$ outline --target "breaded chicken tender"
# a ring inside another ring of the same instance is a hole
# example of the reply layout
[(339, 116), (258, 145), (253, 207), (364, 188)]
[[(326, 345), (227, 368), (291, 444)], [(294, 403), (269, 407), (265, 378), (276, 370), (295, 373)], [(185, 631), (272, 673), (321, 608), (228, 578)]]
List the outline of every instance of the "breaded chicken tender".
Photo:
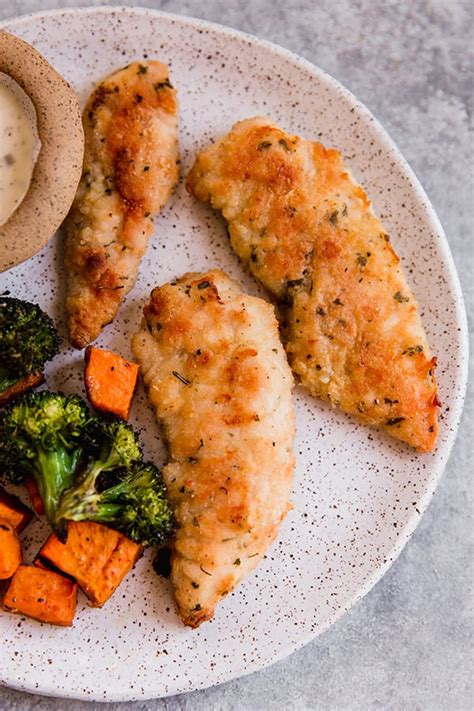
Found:
[(261, 299), (244, 294), (236, 283), (220, 270), (202, 274), (192, 273), (154, 290), (145, 308), (142, 329), (132, 337), (132, 348), (141, 368), (151, 402), (163, 427), (171, 458), (163, 473), (177, 523), (177, 530), (172, 555), (172, 581), (179, 614), (186, 625), (196, 627), (213, 616), (216, 604), (258, 565), (275, 536), (288, 510), (294, 465), (293, 444), (295, 426), (291, 393), (293, 380), (278, 333), (278, 327), (272, 306)]
[(194, 196), (220, 210), (227, 221), (232, 247), (257, 280), (267, 288), (279, 305), (288, 357), (293, 370), (311, 393), (341, 408), (365, 424), (380, 426), (397, 438), (422, 451), (430, 451), (435, 447), (438, 431), (438, 399), (434, 372), (436, 361), (431, 355), (415, 298), (404, 277), (399, 260), (381, 223), (374, 214), (363, 188), (353, 180), (338, 151), (288, 134), (263, 117), (238, 122), (230, 133), (199, 154), (187, 179), (187, 187)]
[(96, 86), (84, 109), (85, 153), (82, 179), (68, 220), (65, 259), (67, 274), (67, 293), (66, 304), (70, 342), (77, 348), (83, 348), (99, 335), (103, 327), (113, 320), (123, 299), (135, 283), (141, 259), (153, 230), (153, 218), (167, 201), (178, 178), (178, 109), (175, 91), (170, 83), (167, 66), (157, 61), (135, 62), (111, 75)]

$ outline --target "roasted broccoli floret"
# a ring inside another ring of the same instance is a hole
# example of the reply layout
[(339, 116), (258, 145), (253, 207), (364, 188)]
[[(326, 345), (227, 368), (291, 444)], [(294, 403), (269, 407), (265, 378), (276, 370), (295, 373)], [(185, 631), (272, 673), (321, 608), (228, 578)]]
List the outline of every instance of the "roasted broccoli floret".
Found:
[(42, 379), (42, 373), (45, 363), (56, 355), (59, 350), (59, 338), (55, 327), (50, 317), (43, 312), (38, 305), (17, 299), (4, 296), (0, 296), (0, 405), (2, 401), (1, 393), (5, 393), (5, 401), (9, 390), (15, 395), (39, 384)]
[(91, 521), (107, 525), (118, 530), (132, 540), (143, 545), (161, 544), (169, 537), (173, 527), (173, 516), (167, 500), (165, 487), (159, 470), (152, 463), (136, 462), (127, 470), (123, 470), (119, 479), (116, 483), (101, 490), (97, 476), (83, 478), (71, 489), (64, 494), (60, 502), (58, 512), (58, 530), (64, 535), (66, 531), (67, 520), (80, 521)]
[(24, 394), (0, 412), (0, 470), (9, 477), (12, 482), (20, 483), (24, 476), (29, 474), (34, 477), (45, 508), (46, 515), (51, 524), (54, 524), (58, 501), (64, 490), (72, 486), (78, 465), (84, 451), (92, 437), (94, 418), (90, 416), (86, 403), (79, 397), (44, 391)]
[(138, 437), (132, 427), (121, 420), (101, 418), (96, 418), (93, 440), (96, 444), (96, 451), (91, 451), (85, 468), (77, 482), (83, 490), (87, 490), (101, 480), (104, 474), (117, 471), (121, 469), (129, 469), (133, 464), (142, 460), (142, 453)]
[(97, 490), (103, 488), (104, 480), (109, 480), (119, 476), (120, 472), (127, 472), (134, 463), (141, 461), (142, 454), (138, 438), (131, 426), (121, 421), (96, 417), (95, 422), (93, 440), (96, 446), (88, 447), (88, 458), (84, 468), (77, 478), (69, 484), (68, 490), (64, 492), (56, 511), (53, 527), (61, 539), (65, 540), (67, 536), (67, 520), (72, 520), (71, 513), (81, 508), (83, 499), (95, 495)]

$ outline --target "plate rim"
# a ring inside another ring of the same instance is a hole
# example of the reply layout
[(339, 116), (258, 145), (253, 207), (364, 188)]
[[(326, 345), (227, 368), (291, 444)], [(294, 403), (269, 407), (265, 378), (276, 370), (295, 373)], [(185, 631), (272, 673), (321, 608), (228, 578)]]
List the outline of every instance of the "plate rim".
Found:
[(196, 28), (217, 32), (258, 47), (288, 60), (306, 70), (338, 91), (354, 106), (355, 110), (373, 125), (384, 148), (393, 153), (401, 169), (410, 180), (410, 186), (416, 194), (417, 202), (421, 202), (445, 265), (453, 295), (453, 299), (459, 332), (459, 366), (456, 378), (456, 399), (451, 409), (452, 425), (440, 454), (439, 461), (434, 464), (424, 492), (418, 501), (419, 514), (413, 512), (400, 532), (385, 561), (376, 567), (372, 573), (345, 606), (341, 607), (315, 632), (308, 630), (296, 643), (249, 669), (243, 665), (235, 669), (224, 679), (216, 681), (208, 677), (188, 690), (153, 691), (151, 685), (141, 694), (134, 691), (128, 694), (126, 688), (119, 691), (108, 691), (103, 695), (96, 689), (91, 688), (89, 693), (77, 691), (60, 691), (43, 683), (38, 687), (33, 684), (18, 683), (0, 671), (0, 684), (8, 688), (43, 696), (100, 702), (120, 702), (164, 698), (212, 687), (243, 677), (266, 668), (284, 659), (323, 633), (356, 605), (381, 579), (398, 557), (423, 517), (444, 472), (456, 439), (463, 411), (466, 394), (469, 364), (469, 334), (466, 307), (459, 277), (447, 238), (440, 220), (418, 177), (385, 127), (366, 105), (337, 79), (307, 59), (284, 47), (246, 32), (215, 22), (188, 15), (183, 15), (142, 6), (112, 5), (65, 7), (13, 16), (1, 21), (0, 28), (13, 33), (29, 22), (57, 16), (106, 15), (122, 12), (131, 15), (150, 15)]

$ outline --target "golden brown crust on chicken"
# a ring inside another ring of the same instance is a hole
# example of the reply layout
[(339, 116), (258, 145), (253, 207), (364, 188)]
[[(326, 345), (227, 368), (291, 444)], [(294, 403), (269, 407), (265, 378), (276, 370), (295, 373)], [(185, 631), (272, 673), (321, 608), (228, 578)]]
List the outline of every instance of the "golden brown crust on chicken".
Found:
[(406, 282), (396, 254), (362, 187), (350, 177), (339, 152), (286, 133), (266, 119), (256, 118), (237, 123), (229, 134), (199, 154), (187, 179), (187, 187), (192, 194), (220, 210), (228, 222), (232, 247), (252, 273), (271, 293), (280, 304), (290, 365), (310, 392), (340, 407), (366, 424), (381, 426), (394, 436), (423, 451), (434, 449), (438, 432), (438, 400), (434, 371), (436, 359), (431, 357), (415, 299)]
[(148, 392), (169, 445), (171, 460), (163, 472), (178, 525), (172, 558), (172, 581), (179, 613), (185, 624), (194, 627), (211, 618), (218, 602), (258, 564), (275, 536), (288, 508), (294, 462), (292, 448), (294, 433), (294, 416), (291, 395), (293, 380), (278, 334), (278, 328), (272, 307), (263, 300), (243, 294), (237, 284), (222, 272), (216, 270), (205, 274), (188, 274), (176, 281), (155, 289), (145, 310), (142, 328), (132, 339), (133, 352), (139, 362)]
[(152, 60), (141, 63), (135, 62), (111, 75), (97, 86), (90, 97), (84, 110), (85, 152), (83, 174), (75, 201), (67, 222), (66, 263), (68, 284), (66, 305), (70, 340), (74, 347), (83, 348), (96, 338), (104, 326), (113, 320), (122, 301), (135, 283), (140, 261), (153, 230), (152, 219), (165, 204), (178, 178), (178, 109), (175, 90), (170, 85), (167, 66)]

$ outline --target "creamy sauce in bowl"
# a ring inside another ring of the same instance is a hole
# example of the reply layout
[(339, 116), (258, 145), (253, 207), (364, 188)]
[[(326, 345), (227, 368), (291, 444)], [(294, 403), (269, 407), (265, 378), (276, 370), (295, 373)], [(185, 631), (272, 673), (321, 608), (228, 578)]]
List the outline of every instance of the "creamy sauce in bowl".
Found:
[(41, 148), (38, 133), (35, 108), (32, 102), (26, 94), (14, 80), (6, 74), (0, 73), (0, 226), (8, 220), (25, 196), (30, 185), (35, 163)]

